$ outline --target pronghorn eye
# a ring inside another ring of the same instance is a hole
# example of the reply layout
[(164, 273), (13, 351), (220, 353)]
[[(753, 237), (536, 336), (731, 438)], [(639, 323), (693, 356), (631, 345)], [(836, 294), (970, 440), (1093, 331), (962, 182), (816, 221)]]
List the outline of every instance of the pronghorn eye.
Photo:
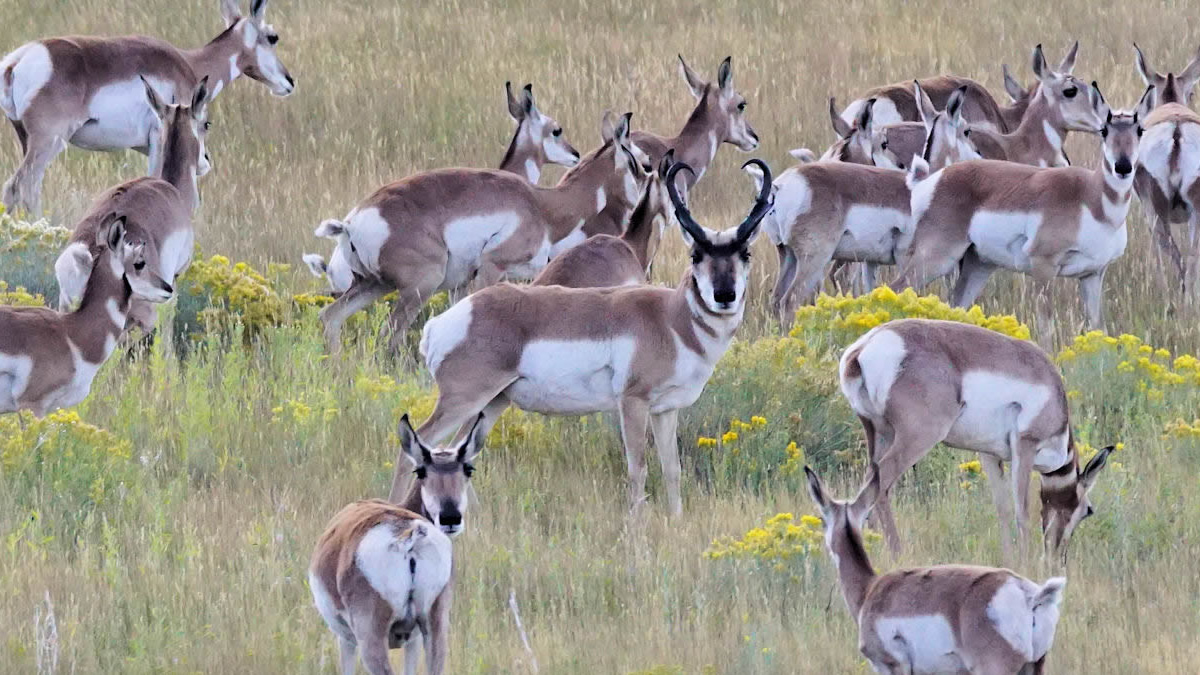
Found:
[(1142, 137), (1144, 130), (1141, 126), (1137, 126), (1137, 134), (1139, 138)]
[(746, 103), (747, 102), (743, 101), (738, 104), (737, 109), (740, 111), (744, 111), (746, 107)]
[(210, 130), (211, 126), (211, 122), (206, 121), (203, 126), (204, 131), (206, 132)]
[(414, 472), (417, 480), (424, 480), (427, 475), (427, 471), (426, 467), (422, 466), (416, 468)]
[(741, 249), (739, 252), (739, 256), (743, 262), (748, 262), (751, 258), (751, 253), (749, 249)]
[(474, 466), (470, 464), (464, 464), (463, 469), (464, 474), (468, 478), (472, 477), (475, 470)]
[(696, 265), (702, 262), (704, 258), (704, 256), (702, 252), (698, 250), (694, 250), (691, 256), (692, 264)]
[(267, 40), (268, 44), (272, 45), (276, 45), (279, 40), (279, 36), (276, 34), (272, 34), (267, 36)]
[(1064, 97), (1069, 99), (1073, 98), (1077, 95), (1078, 91), (1077, 87), (1070, 87), (1062, 91), (1064, 96)]
[(1108, 127), (1104, 126), (1101, 131), (1101, 134), (1102, 138), (1107, 138), (1108, 134)]
[(966, 128), (963, 132), (963, 136), (966, 138), (969, 138), (971, 130)]
[(888, 141), (884, 140), (881, 144), (880, 148), (882, 149), (880, 150), (887, 150), (888, 148)]
[(551, 134), (555, 137), (561, 137), (563, 133), (563, 129), (560, 127), (555, 129)]

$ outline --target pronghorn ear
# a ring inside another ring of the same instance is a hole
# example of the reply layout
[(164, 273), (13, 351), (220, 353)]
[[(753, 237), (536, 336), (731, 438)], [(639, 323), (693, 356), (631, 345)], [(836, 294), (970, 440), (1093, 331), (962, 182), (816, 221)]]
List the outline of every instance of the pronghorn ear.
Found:
[(111, 250), (117, 251), (121, 245), (124, 239), (126, 230), (126, 216), (120, 215), (112, 214), (107, 222), (100, 230), (101, 235), (103, 239), (102, 243)]
[(151, 108), (160, 121), (166, 120), (167, 107), (162, 101), (153, 87), (144, 76), (139, 76), (144, 86), (147, 100)]
[(856, 528), (861, 529), (865, 523), (867, 518), (877, 501), (880, 493), (880, 479), (878, 465), (872, 462), (867, 475), (866, 481), (853, 502), (850, 506), (850, 516)]
[(815, 154), (811, 149), (805, 148), (797, 148), (788, 151), (790, 156), (792, 157), (800, 163), (810, 163), (816, 161), (817, 158)]
[(208, 76), (204, 76), (197, 85), (192, 97), (190, 110), (192, 117), (198, 120), (205, 119), (208, 94)]
[(804, 469), (807, 479), (807, 483), (810, 496), (820, 511), (824, 514), (828, 513), (832, 504), (825, 490), (823, 483), (817, 474), (809, 467), (805, 465)]
[(328, 266), (323, 257), (318, 254), (310, 254), (306, 253), (301, 257), (313, 276), (319, 278), (323, 278), (328, 272)]
[(632, 112), (627, 112), (618, 119), (612, 131), (613, 135), (613, 141), (623, 147), (628, 148), (630, 131), (631, 127)]
[(1114, 446), (1108, 446), (1099, 451), (1087, 464), (1084, 469), (1080, 472), (1079, 482), (1084, 486), (1085, 490), (1090, 490), (1094, 485), (1096, 480), (1100, 473), (1106, 465), (1109, 456), (1114, 449)]
[(1062, 74), (1071, 74), (1075, 66), (1080, 41), (1076, 40), (1066, 55), (1060, 63), (1057, 71)]
[(829, 97), (829, 112), (831, 123), (835, 132), (841, 138), (848, 138), (853, 132), (853, 127), (840, 115), (838, 111), (835, 97)]
[(527, 83), (522, 90), (522, 98), (521, 100), (523, 111), (527, 116), (532, 114), (535, 109), (535, 103), (532, 88), (532, 83)]
[(698, 99), (702, 98), (707, 87), (707, 82), (688, 66), (681, 54), (677, 56), (680, 64), (680, 71), (689, 87), (694, 97)]
[(921, 120), (927, 129), (931, 127), (936, 116), (937, 110), (932, 101), (920, 85), (918, 81), (914, 79), (913, 84), (914, 97), (916, 101)]
[(855, 121), (858, 130), (862, 132), (869, 132), (872, 120), (873, 108), (878, 99), (872, 98), (867, 100), (857, 116)]
[(966, 84), (959, 87), (952, 93), (947, 102), (945, 110), (952, 124), (957, 127), (963, 122), (962, 118), (967, 91)]
[(257, 22), (261, 23), (265, 16), (265, 11), (267, 3), (267, 0), (252, 0), (250, 16)]
[(458, 451), (458, 461), (461, 463), (469, 463), (473, 461), (483, 449), (488, 431), (483, 423), (486, 416), (482, 411), (476, 418), (474, 423), (470, 431)]
[(722, 62), (718, 68), (717, 81), (718, 86), (724, 95), (728, 95), (732, 93), (732, 75), (731, 56), (727, 56)]
[(601, 137), (603, 143), (610, 143), (614, 142), (616, 123), (612, 110), (605, 110), (602, 117), (601, 126)]
[(1049, 77), (1051, 73), (1049, 67), (1046, 62), (1042, 46), (1043, 45), (1037, 44), (1033, 51), (1031, 63), (1031, 69), (1039, 81), (1046, 81)]
[(511, 81), (506, 81), (505, 86), (508, 112), (513, 119), (519, 123), (524, 117), (524, 109), (520, 102), (513, 96)]
[(1106, 119), (1111, 120), (1111, 110), (1098, 86), (1097, 82), (1093, 81), (1089, 89), (1089, 98), (1095, 113), (1102, 119)]
[(1200, 48), (1197, 52), (1187, 66), (1181, 71), (1177, 77), (1179, 84), (1180, 91), (1185, 100), (1190, 99), (1192, 92), (1200, 78)]
[(417, 469), (432, 463), (432, 455), (420, 440), (410, 421), (409, 417), (406, 412), (398, 422), (397, 433), (402, 453), (410, 459)]
[(1005, 90), (1012, 102), (1016, 102), (1023, 98), (1026, 94), (1026, 90), (1012, 75), (1007, 64), (1002, 64), (1002, 69), (1004, 85)]
[(1144, 54), (1139, 45), (1135, 42), (1133, 46), (1135, 50), (1135, 63), (1140, 76), (1147, 85), (1156, 83), (1162, 80), (1162, 76), (1151, 68)]
[(225, 23), (227, 28), (237, 22), (240, 17), (240, 13), (238, 0), (221, 0), (220, 8), (221, 16)]
[(1134, 114), (1134, 118), (1135, 122), (1143, 122), (1157, 105), (1157, 88), (1152, 84), (1148, 86), (1140, 100)]

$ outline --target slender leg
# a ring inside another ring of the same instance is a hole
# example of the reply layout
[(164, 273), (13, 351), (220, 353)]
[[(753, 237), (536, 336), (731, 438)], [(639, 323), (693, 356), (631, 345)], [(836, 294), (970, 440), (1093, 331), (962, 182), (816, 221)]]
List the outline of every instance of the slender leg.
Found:
[(678, 410), (673, 410), (669, 412), (651, 415), (651, 426), (655, 444), (659, 457), (667, 492), (670, 511), (671, 515), (681, 515), (682, 508), (680, 480), (681, 472), (677, 434), (678, 418)]
[(1104, 270), (1095, 274), (1078, 279), (1080, 295), (1086, 316), (1087, 328), (1091, 330), (1104, 330), (1103, 301), (1103, 286)]
[(877, 285), (877, 278), (878, 264), (874, 263), (864, 262), (862, 265), (862, 294), (870, 293)]
[(354, 641), (341, 636), (338, 637), (340, 671), (341, 675), (354, 675), (357, 655), (357, 647)]
[(28, 134), (24, 125), (21, 121), (9, 119), (15, 130), (21, 151), (22, 156), (27, 153), (28, 141), (27, 143)]
[(979, 460), (988, 479), (1001, 527), (1001, 538), (1002, 548), (1005, 559), (1011, 562), (1012, 558), (1012, 543), (1014, 516), (1012, 492), (1008, 483), (1005, 479), (1003, 465), (1000, 459), (993, 455), (980, 453)]
[(1014, 430), (1011, 435), (1011, 443), (1013, 448), (1010, 479), (1012, 483), (1015, 522), (1017, 527), (1018, 548), (1022, 561), (1027, 557), (1028, 549), (1028, 501), (1031, 478), (1030, 473), (1032, 469), (1033, 458), (1036, 450), (1029, 442), (1021, 440), (1019, 433)]
[(785, 302), (795, 281), (798, 267), (796, 255), (792, 249), (786, 245), (781, 244), (776, 247), (779, 260), (779, 274), (772, 297), (772, 306), (780, 323), (781, 331), (787, 333), (795, 317), (787, 315)]
[(1054, 326), (1052, 290), (1052, 281), (1057, 275), (1058, 266), (1055, 260), (1045, 257), (1037, 257), (1031, 259), (1036, 297), (1035, 301), (1036, 307), (1037, 339), (1039, 346), (1048, 353), (1053, 353), (1054, 335)]
[(619, 405), (622, 438), (626, 455), (629, 478), (629, 496), (632, 509), (636, 509), (645, 499), (645, 487), (647, 472), (645, 452), (649, 406), (647, 401), (631, 397), (623, 397)]
[(974, 304), (993, 273), (995, 267), (981, 260), (972, 247), (965, 252), (961, 262), (959, 276), (954, 287), (951, 300), (954, 307), (969, 307)]
[(420, 655), (424, 641), (425, 649), (426, 660), (429, 661), (428, 636), (422, 641), (422, 632), (416, 629), (407, 642), (403, 645), (404, 667), (404, 671), (405, 675), (417, 675), (419, 668)]
[(407, 333), (409, 327), (426, 302), (436, 291), (438, 283), (429, 275), (425, 275), (423, 284), (402, 290), (393, 306), (388, 325), (391, 333), (389, 348), (393, 355), (398, 355)]
[(901, 551), (901, 544), (890, 502), (891, 489), (903, 474), (909, 470), (939, 442), (944, 439), (954, 418), (942, 419), (934, 419), (911, 420), (912, 424), (894, 429), (893, 439), (888, 448), (882, 452), (877, 462), (879, 472), (881, 492), (876, 507), (888, 546), (895, 554)]
[(428, 675), (442, 675), (445, 669), (449, 648), (450, 608), (452, 604), (453, 592), (453, 579), (432, 604), (429, 630), (425, 640), (426, 663)]
[[(1176, 274), (1180, 289), (1184, 289), (1185, 279), (1185, 272), (1183, 256), (1173, 237), (1170, 224), (1161, 218), (1155, 218), (1153, 229), (1157, 246), (1155, 250), (1159, 269), (1165, 271), (1168, 262)], [(1165, 254), (1167, 261), (1163, 260)]]
[(351, 626), (359, 646), (363, 664), (370, 675), (394, 675), (389, 660), (389, 645), (388, 634), (391, 615), (390, 605), (380, 599), (372, 603), (370, 608), (363, 607), (351, 617)]
[(27, 140), (28, 145), (21, 163), (16, 171), (3, 188), (3, 202), (13, 213), (22, 206), (34, 217), (40, 217), (42, 213), (41, 204), (41, 192), (45, 171), (54, 158), (65, 149), (66, 143), (60, 135), (51, 133), (30, 134)]
[(324, 332), (328, 347), (333, 354), (341, 350), (340, 332), (345, 320), (387, 294), (390, 289), (382, 283), (360, 277), (356, 277), (350, 288), (331, 304), (321, 310), (319, 316), (324, 326)]

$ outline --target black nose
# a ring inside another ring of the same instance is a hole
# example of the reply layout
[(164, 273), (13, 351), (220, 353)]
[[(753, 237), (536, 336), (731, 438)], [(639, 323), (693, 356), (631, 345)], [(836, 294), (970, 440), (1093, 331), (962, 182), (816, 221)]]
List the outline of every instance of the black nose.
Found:
[(173, 289), (172, 285), (164, 281), (161, 285), (162, 290), (163, 290), (170, 294), (173, 294)]
[(719, 303), (724, 304), (728, 304), (734, 302), (736, 299), (736, 292), (732, 289), (720, 289), (714, 290), (714, 300)]
[(1132, 165), (1130, 161), (1127, 157), (1122, 157), (1116, 162), (1115, 169), (1118, 175), (1123, 176), (1121, 177), (1128, 176), (1132, 171)]
[(287, 81), (289, 85), (290, 86), (294, 88), (295, 86), (295, 81), (293, 77), (289, 74), (285, 75)]
[(444, 526), (457, 526), (462, 524), (462, 515), (456, 506), (450, 506), (448, 507), (444, 507), (439, 517), (440, 524)]

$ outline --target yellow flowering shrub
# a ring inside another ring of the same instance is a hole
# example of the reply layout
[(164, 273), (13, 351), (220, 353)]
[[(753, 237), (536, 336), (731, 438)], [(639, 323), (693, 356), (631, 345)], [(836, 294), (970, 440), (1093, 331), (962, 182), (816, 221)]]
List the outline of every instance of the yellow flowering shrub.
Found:
[(18, 286), (14, 288), (10, 288), (6, 282), (0, 280), (0, 305), (17, 306), (27, 306), (32, 307), (45, 306), (45, 298), (40, 294), (29, 293), (26, 288), (22, 286)]
[[(778, 570), (785, 569), (787, 562), (796, 557), (807, 557), (824, 546), (823, 520), (816, 516), (802, 515), (797, 523), (794, 514), (785, 512), (770, 517), (763, 526), (752, 528), (740, 539), (725, 537), (714, 540), (703, 555), (711, 561), (725, 558), (742, 559), (753, 559), (772, 564)], [(865, 544), (872, 545), (880, 540), (880, 534), (866, 528), (863, 533)]]
[(1178, 419), (1166, 425), (1163, 434), (1164, 439), (1172, 438), (1183, 439), (1200, 440), (1200, 418), (1197, 418), (1190, 423), (1182, 419)]
[[(32, 295), (48, 296), (57, 293), (57, 283), (55, 279), (53, 265), (72, 233), (67, 228), (51, 225), (45, 220), (30, 222), (19, 220), (4, 212), (0, 206), (0, 269), (5, 280), (14, 287), (24, 287)], [(6, 304), (12, 304), (12, 297), (0, 301)]]
[(285, 306), (283, 301), (264, 276), (245, 263), (232, 263), (224, 256), (216, 255), (206, 260), (197, 257), (182, 280), (192, 292), (206, 298), (208, 306), (198, 313), (199, 320), (209, 327), (227, 327), (238, 321), (245, 326), (248, 333), (256, 333), (264, 327), (281, 323)]

